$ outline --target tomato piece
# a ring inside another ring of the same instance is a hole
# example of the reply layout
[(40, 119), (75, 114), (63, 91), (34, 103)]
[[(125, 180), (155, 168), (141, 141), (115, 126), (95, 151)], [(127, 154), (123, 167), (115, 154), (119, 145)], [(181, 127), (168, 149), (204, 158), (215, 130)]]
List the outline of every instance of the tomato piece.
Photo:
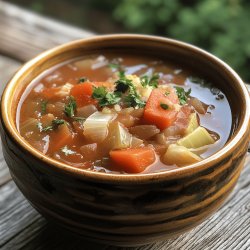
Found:
[[(158, 128), (162, 130), (168, 127), (175, 121), (178, 111), (177, 111), (175, 106), (174, 105), (179, 103), (179, 100), (177, 95), (174, 89), (173, 88), (165, 89), (158, 89), (160, 88), (152, 90), (151, 94), (146, 104), (143, 116), (144, 120), (150, 124), (155, 124)], [(164, 106), (161, 105), (165, 105), (165, 109), (164, 110)]]
[(93, 84), (89, 82), (85, 82), (85, 83), (78, 84), (73, 86), (70, 92), (70, 95), (74, 97), (76, 101), (77, 105), (77, 107), (82, 107), (89, 104), (95, 104), (98, 102), (91, 97), (93, 92)]
[(120, 168), (120, 170), (124, 171), (128, 173), (139, 173), (145, 170), (145, 168), (152, 164), (155, 160), (156, 159), (154, 150), (152, 148), (148, 147), (143, 147), (145, 148), (131, 148), (118, 150), (114, 150), (110, 151), (110, 157), (112, 161), (116, 164), (116, 166)]

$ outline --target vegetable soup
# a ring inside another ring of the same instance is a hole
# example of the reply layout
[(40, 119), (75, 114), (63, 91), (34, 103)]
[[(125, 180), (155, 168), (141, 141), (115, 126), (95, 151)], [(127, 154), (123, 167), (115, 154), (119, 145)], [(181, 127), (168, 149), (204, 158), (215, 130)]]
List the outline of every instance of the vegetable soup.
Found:
[(189, 69), (165, 60), (139, 55), (116, 54), (108, 53), (104, 55), (95, 55), (71, 60), (56, 66), (44, 72), (30, 84), (21, 97), (17, 112), (17, 123), (20, 133), (33, 147), (52, 158), (78, 168), (108, 173), (146, 173), (166, 171), (198, 162), (216, 152), (224, 146), (230, 135), (232, 119), (230, 107), (225, 95), (209, 81)]

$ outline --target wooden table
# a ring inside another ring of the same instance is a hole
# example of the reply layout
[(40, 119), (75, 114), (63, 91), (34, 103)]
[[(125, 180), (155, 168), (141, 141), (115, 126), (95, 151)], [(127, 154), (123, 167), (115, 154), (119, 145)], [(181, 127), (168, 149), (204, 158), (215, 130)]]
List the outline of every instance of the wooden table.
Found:
[[(42, 249), (46, 250), (53, 249), (58, 249), (62, 250), (69, 249), (75, 250), (80, 249), (128, 249), (126, 248), (120, 248), (83, 241), (59, 233), (58, 229), (51, 225), (33, 209), (17, 188), (10, 176), (0, 148), (0, 249), (5, 250), (28, 249), (26, 250)], [(39, 16), (4, 2), (0, 2), (0, 90), (2, 93), (3, 88), (8, 80), (21, 64), (35, 55), (44, 50), (54, 46), (68, 41), (93, 35), (92, 33)], [(185, 250), (212, 249), (238, 250), (250, 249), (250, 165), (248, 164), (243, 171), (236, 187), (230, 198), (222, 208), (208, 220), (193, 230), (181, 236), (164, 242), (160, 242), (150, 245), (134, 248), (134, 250), (164, 249), (177, 250), (181, 249)]]

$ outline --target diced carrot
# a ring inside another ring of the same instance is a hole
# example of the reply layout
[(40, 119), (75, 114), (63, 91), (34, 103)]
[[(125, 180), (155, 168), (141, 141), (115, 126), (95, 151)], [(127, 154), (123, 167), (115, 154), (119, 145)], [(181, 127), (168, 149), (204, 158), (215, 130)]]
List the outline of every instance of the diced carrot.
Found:
[(117, 168), (128, 173), (139, 173), (145, 170), (145, 168), (152, 164), (155, 160), (155, 153), (153, 149), (149, 147), (146, 147), (142, 148), (131, 148), (118, 150), (114, 150), (110, 151), (110, 155), (111, 159), (115, 164)]
[[(179, 100), (177, 95), (174, 89), (173, 88), (169, 88), (168, 90), (158, 88), (153, 90), (146, 104), (143, 117), (145, 121), (149, 123), (150, 124), (155, 124), (158, 128), (163, 130), (164, 129), (168, 127), (175, 121), (177, 113), (178, 113), (174, 105), (179, 103)], [(164, 106), (161, 105), (165, 105), (165, 109), (164, 110)]]
[(75, 85), (73, 86), (70, 92), (70, 95), (74, 97), (76, 101), (77, 105), (77, 107), (81, 107), (90, 104), (95, 104), (98, 102), (91, 97), (93, 92), (93, 84), (89, 82), (86, 82), (81, 84)]
[(57, 151), (64, 146), (72, 144), (73, 140), (73, 135), (68, 126), (69, 125), (63, 124), (56, 129), (56, 130), (51, 133), (51, 139), (49, 147), (49, 152), (51, 152), (52, 153)]

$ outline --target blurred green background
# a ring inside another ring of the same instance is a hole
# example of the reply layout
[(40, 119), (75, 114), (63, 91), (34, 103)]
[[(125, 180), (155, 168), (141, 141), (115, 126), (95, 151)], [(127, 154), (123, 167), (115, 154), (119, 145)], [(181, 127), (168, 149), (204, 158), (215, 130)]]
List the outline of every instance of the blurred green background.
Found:
[(8, 1), (23, 6), (37, 12), (98, 33), (121, 33), (128, 32), (160, 35), (177, 39), (191, 43), (203, 48), (218, 56), (234, 68), (241, 76), (246, 81), (250, 82), (250, 0), (117, 0), (29, 0), (10, 0)]

